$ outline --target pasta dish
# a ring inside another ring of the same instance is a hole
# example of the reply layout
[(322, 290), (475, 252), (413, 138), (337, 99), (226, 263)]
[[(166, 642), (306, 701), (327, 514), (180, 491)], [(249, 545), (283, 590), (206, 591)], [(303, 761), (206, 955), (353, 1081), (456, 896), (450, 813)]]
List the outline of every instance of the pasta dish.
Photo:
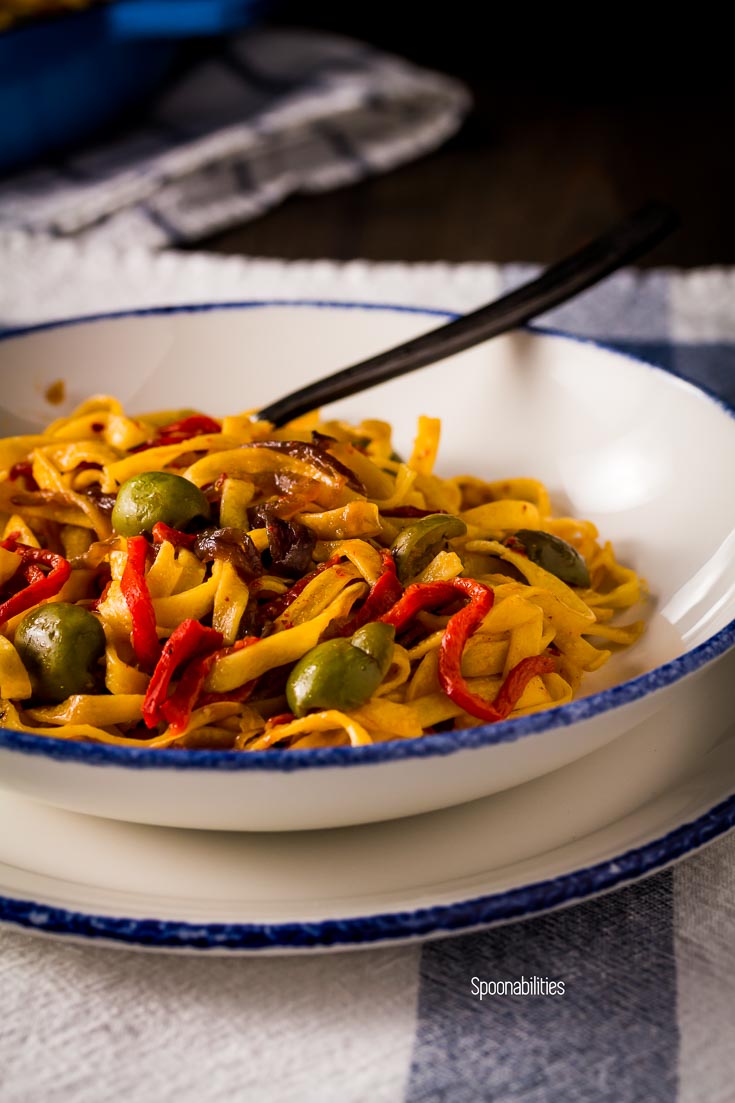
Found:
[(388, 423), (368, 419), (355, 426), (310, 415), (280, 429), (244, 414), (216, 419), (188, 409), (131, 417), (113, 397), (94, 397), (38, 434), (0, 440), (0, 722), (6, 727), (49, 736), (139, 747), (208, 748), (246, 751), (371, 743), (496, 722), (569, 702), (585, 676), (640, 636), (642, 621), (619, 625), (615, 614), (638, 603), (644, 585), (633, 570), (620, 564), (590, 521), (553, 516), (545, 485), (526, 476), (488, 482), (470, 474), (444, 478), (433, 473), (441, 429), (438, 419), (421, 416), (411, 456), (396, 455)]

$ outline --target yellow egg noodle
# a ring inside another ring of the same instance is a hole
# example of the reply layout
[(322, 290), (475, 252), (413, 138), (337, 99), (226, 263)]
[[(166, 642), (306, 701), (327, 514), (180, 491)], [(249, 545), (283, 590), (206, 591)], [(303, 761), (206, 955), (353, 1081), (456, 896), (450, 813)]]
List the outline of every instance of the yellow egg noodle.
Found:
[(412, 455), (405, 461), (394, 453), (389, 424), (369, 419), (355, 427), (310, 415), (279, 429), (244, 414), (216, 420), (186, 409), (133, 417), (113, 398), (99, 395), (39, 433), (0, 440), (0, 719), (5, 726), (42, 735), (135, 747), (215, 748), (247, 751), (370, 743), (462, 728), (564, 704), (573, 698), (585, 673), (597, 670), (615, 649), (632, 645), (644, 628), (641, 620), (622, 625), (612, 619), (642, 599), (644, 584), (632, 569), (622, 566), (589, 521), (553, 516), (545, 485), (528, 477), (486, 482), (469, 474), (444, 479), (434, 474), (440, 421), (421, 416)]

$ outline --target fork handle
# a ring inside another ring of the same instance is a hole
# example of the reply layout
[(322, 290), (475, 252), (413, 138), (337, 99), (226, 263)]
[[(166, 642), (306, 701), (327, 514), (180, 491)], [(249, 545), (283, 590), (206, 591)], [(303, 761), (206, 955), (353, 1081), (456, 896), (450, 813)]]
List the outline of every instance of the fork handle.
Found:
[(322, 405), (338, 400), (446, 358), (517, 327), (574, 297), (654, 246), (680, 223), (677, 214), (665, 204), (651, 200), (629, 217), (578, 251), (545, 269), (538, 277), (487, 305), (398, 346), (318, 380), (261, 409), (256, 417), (279, 426)]

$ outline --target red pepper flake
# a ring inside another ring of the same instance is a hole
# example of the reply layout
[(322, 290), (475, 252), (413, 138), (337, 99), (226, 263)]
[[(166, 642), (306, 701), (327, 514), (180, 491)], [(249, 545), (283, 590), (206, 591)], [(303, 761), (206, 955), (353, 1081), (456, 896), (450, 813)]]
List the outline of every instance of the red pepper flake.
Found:
[(150, 671), (155, 667), (161, 652), (156, 630), (155, 614), (152, 601), (145, 577), (145, 568), (148, 546), (145, 536), (128, 537), (127, 546), (127, 559), (120, 584), (122, 593), (131, 615), (132, 623), (131, 641), (136, 658), (141, 667)]
[[(34, 548), (17, 542), (17, 533), (13, 533), (0, 543), (4, 549), (15, 552), (21, 557), (21, 566), (28, 585), (10, 597), (0, 605), (0, 624), (25, 611), (42, 601), (57, 594), (71, 574), (71, 566), (63, 556), (44, 549)], [(51, 568), (48, 574), (43, 574), (41, 567)]]

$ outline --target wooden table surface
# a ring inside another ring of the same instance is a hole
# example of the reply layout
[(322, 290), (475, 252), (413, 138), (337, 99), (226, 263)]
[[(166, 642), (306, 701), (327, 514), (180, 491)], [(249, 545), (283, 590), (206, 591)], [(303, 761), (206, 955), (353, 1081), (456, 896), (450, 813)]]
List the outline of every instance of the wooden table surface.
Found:
[[(275, 21), (339, 31), (464, 79), (472, 91), (475, 106), (460, 133), (438, 151), (390, 173), (329, 194), (292, 197), (270, 213), (196, 245), (223, 253), (302, 258), (548, 262), (563, 255), (650, 197), (667, 200), (680, 211), (683, 227), (641, 263), (683, 266), (735, 263), (735, 222), (731, 214), (735, 185), (735, 146), (732, 140), (735, 83), (731, 66), (718, 63), (715, 33), (706, 56), (693, 44), (684, 69), (679, 56), (662, 48), (656, 34), (631, 36), (626, 29), (599, 37), (594, 50), (551, 30), (529, 38), (522, 33), (525, 9), (490, 35), (484, 21), (493, 8), (458, 1), (448, 9), (395, 4), (281, 3)], [(688, 28), (673, 45), (680, 53), (686, 47)]]

